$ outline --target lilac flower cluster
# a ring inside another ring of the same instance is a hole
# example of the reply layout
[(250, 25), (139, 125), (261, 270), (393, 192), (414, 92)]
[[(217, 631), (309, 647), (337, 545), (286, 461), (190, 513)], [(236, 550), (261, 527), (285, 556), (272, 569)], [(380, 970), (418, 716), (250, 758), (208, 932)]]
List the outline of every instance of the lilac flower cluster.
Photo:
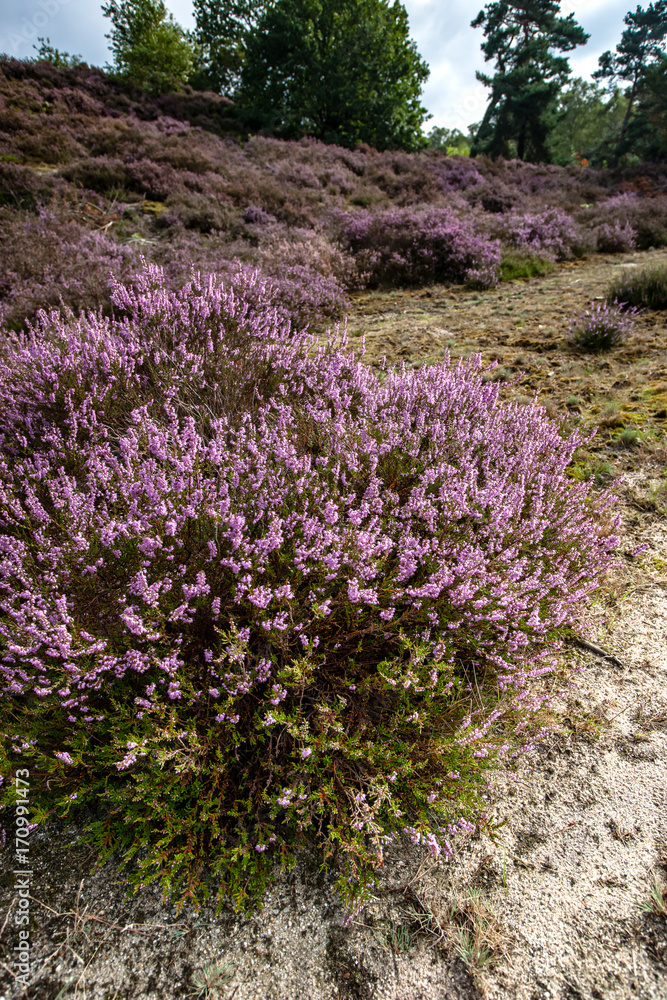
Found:
[(411, 284), (416, 285), (445, 281), (466, 281), (482, 287), (489, 287), (497, 282), (500, 262), (500, 245), (498, 241), (477, 232), (474, 219), (466, 216), (457, 216), (448, 209), (434, 210), (394, 209), (384, 212), (340, 213), (337, 217), (338, 233), (345, 249), (355, 256), (359, 270), (365, 274), (368, 285), (395, 284)]
[(583, 235), (580, 228), (570, 215), (557, 208), (547, 208), (533, 212), (523, 212), (513, 211), (501, 216), (497, 216), (490, 231), (499, 238), (505, 245), (528, 251), (549, 260), (570, 260), (582, 242)]
[(149, 265), (133, 284), (113, 286), (113, 316), (42, 314), (27, 336), (8, 336), (0, 370), (0, 710), (6, 732), (19, 733), (37, 774), (59, 776), (42, 791), (50, 809), (101, 795), (112, 806), (101, 839), (120, 844), (140, 820), (132, 790), (142, 784), (144, 848), (167, 881), (190, 858), (213, 858), (232, 896), (265, 870), (266, 859), (309, 836), (331, 849), (341, 844), (342, 886), (366, 884), (389, 835), (411, 827), (433, 855), (447, 854), (456, 816), (475, 814), (485, 770), (529, 745), (536, 736), (530, 718), (543, 704), (530, 680), (549, 669), (549, 653), (612, 560), (615, 540), (601, 514), (612, 501), (564, 475), (579, 437), (565, 438), (539, 406), (498, 406), (498, 384), (484, 381), (480, 360), (374, 372), (355, 361), (342, 334), (323, 347), (279, 318), (258, 273), (240, 271), (233, 286), (197, 275), (179, 292), (170, 291), (159, 268)]
[(614, 299), (613, 303), (606, 302), (592, 305), (590, 309), (570, 319), (567, 330), (568, 339), (573, 346), (582, 350), (596, 351), (607, 350), (624, 342), (635, 330), (634, 316), (640, 311)]

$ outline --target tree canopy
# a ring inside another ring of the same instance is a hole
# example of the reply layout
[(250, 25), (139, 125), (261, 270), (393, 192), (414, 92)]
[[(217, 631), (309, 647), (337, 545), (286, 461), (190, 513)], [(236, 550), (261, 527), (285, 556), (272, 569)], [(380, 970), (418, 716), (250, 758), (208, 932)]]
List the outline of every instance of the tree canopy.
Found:
[(193, 78), (193, 84), (225, 94), (231, 95), (239, 84), (249, 33), (256, 28), (258, 22), (268, 5), (268, 0), (194, 0), (193, 4), (196, 21), (195, 39), (199, 48), (200, 67)]
[(602, 166), (612, 159), (627, 106), (627, 100), (618, 88), (613, 88), (608, 92), (598, 84), (575, 77), (558, 97), (556, 122), (549, 136), (548, 143), (552, 162), (563, 165), (575, 162), (587, 162), (594, 166)]
[(392, 148), (417, 149), (426, 145), (421, 126), (428, 115), (420, 102), (422, 85), (430, 73), (409, 36), (408, 16), (402, 3), (381, 0), (277, 0), (264, 10), (253, 31), (245, 37), (245, 53), (237, 99), (248, 125), (289, 139), (310, 135), (327, 142), (351, 146), (364, 141), (379, 149)]
[[(621, 126), (616, 155), (616, 159), (625, 151), (626, 139), (637, 97), (648, 89), (646, 81), (648, 70), (665, 59), (664, 45), (667, 34), (667, 0), (657, 0), (644, 9), (638, 6), (635, 12), (628, 12), (624, 19), (626, 28), (614, 53), (608, 50), (599, 57), (599, 69), (593, 74), (594, 78), (608, 81), (612, 86), (620, 80), (627, 84), (627, 109)], [(659, 81), (659, 74), (652, 79)]]
[(557, 120), (557, 99), (570, 74), (569, 61), (559, 53), (570, 51), (587, 40), (588, 36), (571, 15), (560, 17), (560, 6), (556, 0), (521, 0), (515, 3), (498, 0), (486, 5), (472, 23), (472, 27), (483, 27), (485, 38), (482, 47), (486, 61), (495, 60), (495, 72), (493, 76), (478, 72), (477, 78), (491, 89), (490, 101), (476, 135), (470, 155), (485, 154), (540, 161), (549, 161), (548, 137)]
[(192, 72), (195, 61), (195, 49), (183, 30), (168, 12), (163, 0), (110, 0), (102, 6), (102, 13), (112, 21), (112, 31), (106, 37), (110, 39), (116, 73), (142, 89), (154, 93), (161, 93), (175, 90), (186, 81)]

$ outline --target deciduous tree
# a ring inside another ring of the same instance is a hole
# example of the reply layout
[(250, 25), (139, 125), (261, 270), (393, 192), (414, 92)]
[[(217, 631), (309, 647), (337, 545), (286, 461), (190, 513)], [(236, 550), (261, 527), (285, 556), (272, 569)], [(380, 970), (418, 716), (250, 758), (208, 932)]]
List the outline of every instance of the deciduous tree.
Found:
[(176, 90), (188, 79), (194, 66), (195, 50), (182, 29), (168, 12), (163, 0), (110, 0), (102, 6), (102, 13), (112, 21), (112, 28), (109, 35), (114, 61), (114, 69), (118, 74), (142, 89), (154, 93), (164, 93)]
[(426, 144), (421, 127), (427, 115), (420, 102), (421, 88), (430, 71), (410, 38), (407, 14), (401, 3), (384, 0), (278, 0), (267, 7), (248, 39), (238, 99), (250, 127), (267, 129), (288, 139), (311, 135), (328, 142), (351, 146), (363, 141), (379, 148), (419, 149)]
[(627, 101), (619, 88), (613, 88), (608, 92), (598, 85), (576, 77), (558, 97), (558, 120), (548, 139), (552, 162), (563, 165), (586, 159), (592, 166), (603, 166), (613, 155), (621, 125), (626, 111)]
[(203, 87), (225, 94), (232, 94), (239, 82), (249, 33), (254, 29), (268, 5), (268, 0), (194, 0), (193, 4), (196, 21), (195, 39), (199, 47), (201, 64), (192, 81), (196, 86)]

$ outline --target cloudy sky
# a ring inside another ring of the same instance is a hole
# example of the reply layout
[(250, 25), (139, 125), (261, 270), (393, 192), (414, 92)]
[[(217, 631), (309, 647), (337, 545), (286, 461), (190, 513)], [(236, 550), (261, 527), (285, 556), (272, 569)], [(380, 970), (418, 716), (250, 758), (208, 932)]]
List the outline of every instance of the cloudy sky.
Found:
[[(483, 36), (480, 29), (472, 29), (469, 24), (484, 4), (482, 0), (403, 0), (409, 15), (412, 35), (422, 55), (430, 66), (431, 74), (424, 91), (424, 103), (433, 117), (427, 126), (438, 125), (466, 129), (468, 125), (481, 119), (486, 103), (486, 89), (475, 80), (475, 70), (484, 66), (480, 45)], [(34, 55), (32, 47), (38, 36), (50, 38), (51, 44), (64, 51), (80, 55), (92, 65), (104, 65), (110, 57), (105, 36), (110, 24), (101, 13), (100, 4), (92, 0), (0, 0), (0, 51), (20, 58)], [(589, 42), (570, 56), (573, 74), (587, 78), (596, 67), (599, 53), (616, 45), (623, 29), (622, 19), (628, 9), (635, 9), (636, 3), (629, 0), (564, 0), (561, 10), (565, 15), (571, 12), (590, 36)], [(167, 5), (183, 28), (194, 27), (191, 0), (167, 0)]]

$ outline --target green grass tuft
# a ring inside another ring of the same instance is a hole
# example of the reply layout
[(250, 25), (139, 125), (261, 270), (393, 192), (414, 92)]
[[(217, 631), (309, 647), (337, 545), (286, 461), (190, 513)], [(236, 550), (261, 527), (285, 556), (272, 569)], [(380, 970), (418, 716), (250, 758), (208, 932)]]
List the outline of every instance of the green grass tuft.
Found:
[(611, 303), (615, 300), (624, 305), (660, 310), (667, 309), (667, 266), (650, 265), (638, 270), (618, 277), (611, 285), (607, 293), (607, 302)]

